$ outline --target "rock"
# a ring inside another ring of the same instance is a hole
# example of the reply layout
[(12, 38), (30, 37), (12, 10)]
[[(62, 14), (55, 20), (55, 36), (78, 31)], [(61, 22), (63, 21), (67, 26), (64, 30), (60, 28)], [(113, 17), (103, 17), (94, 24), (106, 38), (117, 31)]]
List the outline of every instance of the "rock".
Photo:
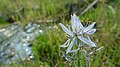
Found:
[(29, 58), (30, 59), (34, 57), (31, 50), (31, 46), (29, 46), (30, 44), (29, 42), (35, 39), (38, 35), (42, 33), (41, 30), (37, 29), (39, 28), (39, 25), (32, 23), (30, 23), (26, 25), (25, 30), (25, 31), (18, 25), (16, 24), (12, 24), (9, 26), (0, 30), (0, 62), (2, 63), (6, 63), (17, 62), (17, 60), (21, 60), (24, 61), (24, 60)]

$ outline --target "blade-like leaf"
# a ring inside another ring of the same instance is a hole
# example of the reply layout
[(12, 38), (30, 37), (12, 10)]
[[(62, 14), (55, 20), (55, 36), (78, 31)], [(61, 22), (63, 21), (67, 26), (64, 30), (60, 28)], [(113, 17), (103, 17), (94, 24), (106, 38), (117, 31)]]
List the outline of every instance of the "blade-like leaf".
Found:
[(64, 44), (59, 47), (67, 47), (69, 45), (67, 45), (70, 41), (70, 39), (68, 39)]
[(96, 29), (92, 29), (87, 32), (86, 33), (90, 35), (94, 34), (96, 31)]
[(69, 30), (61, 23), (59, 23), (61, 27), (68, 35), (73, 36), (73, 33)]
[(74, 37), (66, 51), (66, 54), (70, 52), (75, 42), (75, 38)]
[(87, 44), (91, 47), (96, 47), (95, 43), (90, 40), (84, 38), (80, 36), (78, 36), (79, 39), (86, 44)]
[(84, 33), (92, 29), (96, 23), (95, 21), (94, 23), (93, 23), (84, 29)]

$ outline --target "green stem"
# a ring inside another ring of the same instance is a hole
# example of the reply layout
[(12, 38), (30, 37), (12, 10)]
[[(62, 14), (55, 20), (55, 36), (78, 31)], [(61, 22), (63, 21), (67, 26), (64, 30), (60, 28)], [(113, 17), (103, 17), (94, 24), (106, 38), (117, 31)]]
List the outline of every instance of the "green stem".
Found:
[(80, 67), (80, 52), (78, 50), (78, 67)]
[[(80, 67), (80, 51), (78, 49), (78, 67)], [(77, 45), (79, 45), (79, 39), (77, 39)]]
[(87, 62), (86, 66), (89, 67), (90, 67), (90, 62), (89, 61), (85, 61)]

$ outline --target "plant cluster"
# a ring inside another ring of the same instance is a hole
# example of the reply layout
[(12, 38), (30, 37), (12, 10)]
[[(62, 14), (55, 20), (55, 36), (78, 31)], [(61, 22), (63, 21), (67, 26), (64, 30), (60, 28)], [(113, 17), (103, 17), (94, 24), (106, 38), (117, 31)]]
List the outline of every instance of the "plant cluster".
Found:
[[(71, 62), (72, 63), (74, 61), (76, 66), (76, 62), (74, 60), (77, 60), (78, 64), (77, 63), (78, 67), (82, 64), (79, 63), (83, 60), (85, 60), (85, 63), (81, 65), (85, 65), (86, 67), (86, 65), (90, 66), (90, 59), (91, 61), (90, 56), (91, 55), (97, 51), (98, 51), (104, 47), (101, 47), (97, 49), (94, 48), (98, 48), (97, 47), (96, 43), (91, 40), (90, 36), (94, 34), (96, 31), (95, 27), (94, 29), (93, 27), (95, 26), (96, 22), (95, 22), (91, 24), (86, 27), (84, 27), (79, 19), (79, 17), (78, 17), (74, 14), (72, 15), (71, 16), (72, 21), (70, 27), (69, 25), (69, 29), (66, 27), (61, 23), (60, 24), (60, 25), (64, 32), (66, 32), (68, 35), (68, 40), (62, 45), (61, 46), (61, 47), (66, 48), (67, 48), (66, 52), (62, 52), (64, 57), (65, 57), (66, 60)], [(84, 56), (83, 57), (83, 58), (80, 57)], [(77, 59), (76, 57), (77, 54)]]

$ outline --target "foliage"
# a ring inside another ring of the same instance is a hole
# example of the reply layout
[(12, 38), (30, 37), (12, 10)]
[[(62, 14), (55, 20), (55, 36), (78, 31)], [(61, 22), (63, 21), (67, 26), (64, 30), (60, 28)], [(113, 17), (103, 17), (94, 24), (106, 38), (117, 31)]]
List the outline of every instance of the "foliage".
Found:
[[(97, 31), (93, 37), (95, 37), (92, 39), (97, 39), (99, 40), (95, 42), (99, 45), (96, 46), (104, 46), (105, 49), (104, 50), (94, 54), (95, 55), (94, 60), (92, 67), (119, 67), (120, 65), (120, 44), (120, 16), (120, 1), (118, 0), (99, 0), (99, 1), (96, 8), (92, 8), (86, 12), (83, 16), (79, 16), (79, 17), (82, 21), (84, 25), (89, 24), (91, 24), (91, 21), (95, 21), (97, 22), (96, 25)], [(21, 24), (26, 24), (27, 22), (32, 20), (33, 21), (39, 19), (47, 19), (54, 18), (58, 17), (58, 15), (66, 14), (69, 12), (65, 8), (66, 3), (77, 3), (77, 0), (74, 1), (70, 0), (69, 1), (67, 0), (29, 0), (31, 1), (24, 0), (0, 0), (0, 13), (4, 14), (5, 16), (10, 17), (18, 21), (20, 21), (23, 23)], [(64, 62), (64, 57), (63, 59), (60, 50), (64, 50), (60, 48), (60, 45), (64, 43), (67, 39), (66, 36), (68, 35), (64, 35), (64, 33), (58, 25), (57, 23), (51, 23), (49, 24), (43, 24), (42, 28), (45, 28), (50, 26), (57, 25), (58, 27), (58, 29), (45, 29), (45, 34), (42, 34), (33, 41), (35, 42), (32, 42), (33, 46), (33, 52), (35, 57), (34, 62), (32, 62), (26, 61), (25, 63), (17, 64), (13, 64), (9, 66), (13, 67), (53, 67), (69, 67), (67, 63), (66, 65)], [(3, 26), (8, 24), (7, 22), (0, 18), (0, 27), (4, 27)], [(64, 17), (60, 17), (62, 18), (60, 22), (62, 22), (68, 24), (68, 18), (66, 22), (65, 15)], [(7, 67), (7, 65), (3, 66), (4, 65), (0, 65), (4, 67), (6, 66)], [(22, 9), (23, 12), (21, 12), (21, 7)]]

